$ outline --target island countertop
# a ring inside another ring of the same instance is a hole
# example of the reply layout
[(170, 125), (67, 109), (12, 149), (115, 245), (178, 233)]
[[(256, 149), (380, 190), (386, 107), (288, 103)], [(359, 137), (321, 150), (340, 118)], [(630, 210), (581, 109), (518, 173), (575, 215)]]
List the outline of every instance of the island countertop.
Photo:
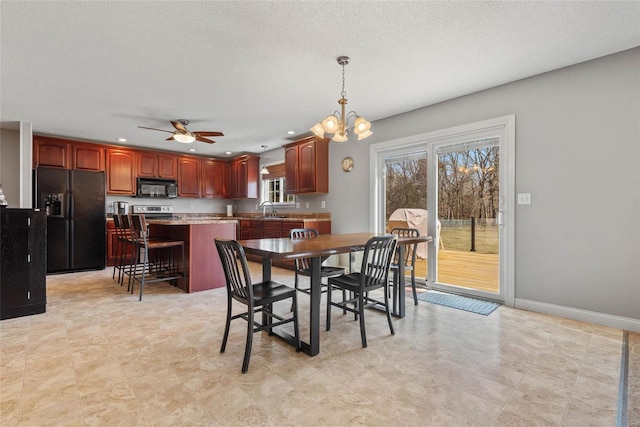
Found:
[(219, 217), (188, 217), (184, 218), (180, 217), (174, 217), (172, 218), (147, 218), (146, 222), (150, 224), (163, 225), (195, 225), (218, 224), (238, 224), (238, 219)]

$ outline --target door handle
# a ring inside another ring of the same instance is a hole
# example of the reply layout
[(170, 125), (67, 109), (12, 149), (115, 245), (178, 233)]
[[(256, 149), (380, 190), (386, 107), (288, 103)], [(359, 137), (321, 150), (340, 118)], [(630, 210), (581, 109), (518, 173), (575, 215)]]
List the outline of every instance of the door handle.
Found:
[(504, 224), (503, 218), (504, 212), (502, 211), (498, 211), (498, 213), (497, 217), (496, 222), (498, 226), (503, 226)]

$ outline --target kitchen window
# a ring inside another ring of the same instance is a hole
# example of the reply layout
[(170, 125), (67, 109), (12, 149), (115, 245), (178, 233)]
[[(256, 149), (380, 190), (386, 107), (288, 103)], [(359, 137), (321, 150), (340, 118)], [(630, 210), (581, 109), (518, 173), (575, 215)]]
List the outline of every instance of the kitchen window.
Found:
[(262, 189), (261, 202), (270, 201), (276, 206), (295, 206), (295, 195), (289, 195), (285, 194), (285, 186), (284, 163), (280, 164), (268, 166), (269, 174), (262, 175)]

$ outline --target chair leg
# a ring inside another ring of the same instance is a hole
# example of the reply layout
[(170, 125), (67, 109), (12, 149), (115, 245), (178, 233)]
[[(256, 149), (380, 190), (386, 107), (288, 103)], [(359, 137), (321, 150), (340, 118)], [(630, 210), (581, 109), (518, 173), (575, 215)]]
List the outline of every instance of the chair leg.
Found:
[(249, 364), (252, 346), (253, 333), (254, 321), (254, 311), (252, 306), (249, 307), (247, 330), (247, 337), (246, 341), (245, 352), (243, 361), (242, 372), (243, 374), (247, 372)]
[(144, 255), (142, 262), (142, 273), (140, 283), (140, 288), (139, 301), (141, 301), (142, 297), (145, 279), (147, 263), (149, 258), (148, 249), (145, 248)]
[(332, 286), (329, 282), (327, 285), (327, 302), (326, 323), (326, 331), (329, 331), (331, 327), (331, 302)]
[[(358, 306), (357, 311), (359, 312), (360, 324), (361, 339), (363, 348), (367, 347), (366, 333), (365, 326), (364, 305), (364, 295), (361, 293), (359, 293), (358, 298)], [(388, 305), (387, 307), (387, 314), (388, 312)]]
[(415, 278), (415, 269), (413, 269), (411, 273), (411, 280), (413, 295), (414, 301), (414, 305), (418, 305), (418, 301), (417, 294)]
[(228, 296), (227, 301), (227, 313), (225, 327), (222, 344), (221, 343), (220, 353), (224, 353), (225, 351), (228, 337), (230, 328), (231, 317), (232, 307), (232, 300), (230, 296)]
[[(294, 271), (294, 287), (297, 293), (299, 287), (298, 280), (298, 272), (296, 271)], [(293, 311), (294, 309), (294, 304), (292, 300), (291, 310), (289, 311)]]
[(390, 330), (391, 334), (395, 336), (395, 333), (392, 322), (389, 307), (389, 303), (388, 294), (385, 289), (385, 310)]

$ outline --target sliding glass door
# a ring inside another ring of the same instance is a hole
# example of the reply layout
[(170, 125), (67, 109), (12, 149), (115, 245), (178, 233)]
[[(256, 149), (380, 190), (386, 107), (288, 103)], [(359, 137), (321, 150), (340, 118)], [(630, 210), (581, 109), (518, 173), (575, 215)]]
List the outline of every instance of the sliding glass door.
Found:
[(513, 200), (513, 152), (515, 116), (492, 120), (395, 141), (372, 145), (372, 176), (375, 180), (372, 201), (374, 213), (372, 219), (377, 231), (389, 231), (394, 227), (418, 228), (421, 233), (433, 236), (433, 242), (418, 248), (416, 274), (427, 287), (495, 300), (513, 305)]

